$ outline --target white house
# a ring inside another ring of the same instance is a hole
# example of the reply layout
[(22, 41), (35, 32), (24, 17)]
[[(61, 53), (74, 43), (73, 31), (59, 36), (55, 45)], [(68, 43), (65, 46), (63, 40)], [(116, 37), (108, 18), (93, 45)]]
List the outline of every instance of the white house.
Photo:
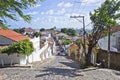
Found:
[(10, 45), (14, 42), (18, 42), (22, 40), (29, 39), (28, 37), (18, 33), (9, 29), (4, 29), (0, 28), (0, 46), (5, 46)]
[[(120, 51), (120, 27), (116, 27), (111, 29), (112, 35), (110, 37), (110, 50), (112, 51), (116, 51), (114, 52)], [(98, 44), (100, 48), (104, 50), (108, 50), (108, 36), (106, 36), (104, 37), (100, 39), (99, 38)]]
[[(0, 54), (0, 63), (3, 67), (5, 63), (6, 64), (12, 64), (10, 65), (15, 64), (21, 64), (19, 65), (24, 64), (31, 63), (36, 61), (40, 61), (50, 57), (52, 57), (52, 52), (54, 52), (55, 47), (55, 43), (53, 39), (52, 42), (53, 40), (52, 45), (50, 45), (50, 41), (48, 39), (53, 37), (49, 36), (45, 39), (47, 39), (44, 46), (40, 49), (39, 45), (40, 47), (40, 38), (39, 37), (31, 39), (30, 40), (32, 43), (33, 41), (34, 50), (31, 55), (27, 56), (15, 53), (10, 55), (4, 54)], [(7, 39), (13, 41), (14, 43), (15, 39), (14, 41), (15, 38), (17, 40), (21, 38), (21, 36), (22, 36), (23, 39), (23, 35), (22, 35), (20, 35), (20, 34), (16, 36), (14, 35), (19, 33), (16, 33), (16, 32), (9, 30), (15, 34), (10, 34), (11, 33), (7, 34), (6, 33), (8, 31), (5, 31), (5, 33), (1, 31), (0, 32), (1, 32), (0, 35), (0, 36), (5, 37), (3, 38), (1, 38), (0, 41), (3, 41), (2, 39), (5, 39), (3, 40), (7, 41)], [(7, 36), (4, 36), (6, 35), (3, 36), (3, 33), (6, 34)], [(13, 42), (9, 43), (9, 46), (11, 43)], [(28, 38), (27, 36), (25, 39)], [(11, 37), (9, 38), (10, 37), (6, 37), (9, 36)], [(3, 42), (0, 42), (1, 43)]]

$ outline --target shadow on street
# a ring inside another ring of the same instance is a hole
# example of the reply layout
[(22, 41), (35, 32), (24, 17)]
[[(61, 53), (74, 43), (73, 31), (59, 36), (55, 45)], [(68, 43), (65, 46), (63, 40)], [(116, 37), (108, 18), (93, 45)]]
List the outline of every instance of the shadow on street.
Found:
[(44, 72), (40, 74), (35, 76), (37, 78), (38, 77), (42, 77), (48, 75), (58, 75), (71, 77), (82, 76), (84, 76), (82, 74), (78, 74), (76, 73), (78, 69), (69, 69), (55, 68), (45, 68), (47, 69), (41, 71)]
[(79, 69), (80, 69), (80, 63), (74, 62), (58, 62), (72, 68)]

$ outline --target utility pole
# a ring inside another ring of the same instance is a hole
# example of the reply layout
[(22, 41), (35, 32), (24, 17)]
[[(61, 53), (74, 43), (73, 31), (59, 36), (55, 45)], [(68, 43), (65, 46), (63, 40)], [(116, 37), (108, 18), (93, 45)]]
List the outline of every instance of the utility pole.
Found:
[(108, 28), (108, 68), (110, 68), (110, 25)]
[(70, 18), (74, 18), (80, 22), (82, 22), (77, 18), (82, 18), (83, 20), (82, 24), (83, 22), (83, 29), (84, 33), (83, 34), (84, 40), (84, 44), (83, 48), (84, 50), (84, 54), (86, 54), (86, 50), (85, 41), (85, 33), (86, 33), (85, 29), (85, 25), (84, 16), (70, 16)]

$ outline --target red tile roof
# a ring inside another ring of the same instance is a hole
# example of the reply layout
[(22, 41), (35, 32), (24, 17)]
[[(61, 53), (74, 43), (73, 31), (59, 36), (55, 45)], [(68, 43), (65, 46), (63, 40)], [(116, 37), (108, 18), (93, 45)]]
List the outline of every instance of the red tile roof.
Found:
[(22, 40), (29, 39), (28, 37), (18, 33), (9, 29), (4, 29), (0, 28), (0, 35), (10, 39), (14, 41), (18, 42)]
[(25, 32), (31, 32), (35, 33), (36, 31), (34, 29), (30, 28), (25, 28)]
[(111, 31), (112, 33), (120, 31), (120, 26), (116, 27), (111, 27)]

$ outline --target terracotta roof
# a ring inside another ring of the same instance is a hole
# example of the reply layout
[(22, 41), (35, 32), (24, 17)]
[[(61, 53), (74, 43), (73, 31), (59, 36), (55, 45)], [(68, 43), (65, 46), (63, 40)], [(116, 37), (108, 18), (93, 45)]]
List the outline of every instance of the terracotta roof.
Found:
[(116, 32), (120, 31), (120, 26), (116, 27), (111, 27), (110, 31), (113, 33)]
[(25, 30), (24, 28), (25, 32), (34, 32), (32, 33), (36, 32), (34, 29), (30, 28), (25, 28)]
[(75, 44), (71, 44), (69, 47), (69, 49), (74, 49), (74, 50), (78, 49), (78, 46)]
[(0, 35), (10, 39), (14, 41), (18, 42), (22, 40), (29, 39), (28, 37), (18, 33), (9, 29), (4, 29), (0, 28)]

